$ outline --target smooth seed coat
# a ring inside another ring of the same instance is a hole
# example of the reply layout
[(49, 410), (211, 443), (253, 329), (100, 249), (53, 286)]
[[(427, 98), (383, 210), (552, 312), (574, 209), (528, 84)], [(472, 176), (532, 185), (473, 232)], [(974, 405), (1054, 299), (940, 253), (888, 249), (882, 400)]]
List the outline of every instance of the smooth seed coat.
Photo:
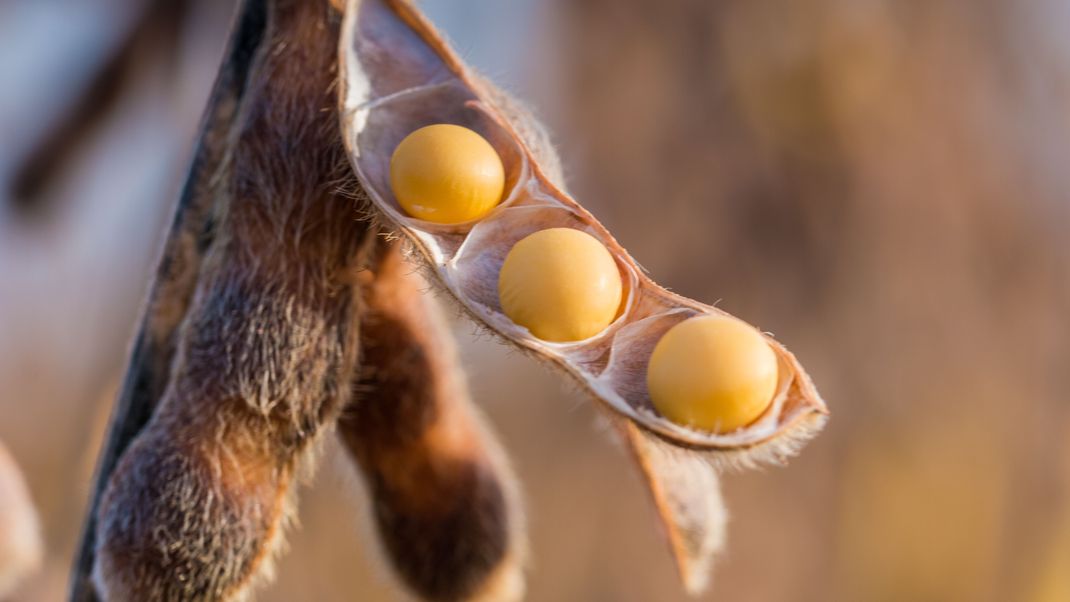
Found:
[(647, 376), (649, 393), (657, 411), (670, 420), (679, 424), (719, 433), (731, 432), (756, 420), (771, 403), (777, 387), (778, 365), (776, 355), (761, 333), (745, 323), (732, 317), (709, 315), (689, 319), (674, 326), (658, 342), (650, 359)]
[(555, 342), (575, 341), (590, 338), (604, 329), (615, 319), (621, 302), (623, 286), (617, 264), (605, 246), (590, 234), (570, 228), (552, 228), (534, 233), (516, 243), (507, 255), (499, 276), (498, 291), (503, 312), (516, 323), (527, 328), (538, 338)]
[(436, 124), (419, 128), (402, 140), (392, 155), (390, 167), (391, 186), (402, 209), (411, 216), (433, 222), (447, 224), (459, 223), (481, 218), (500, 203), (504, 187), (504, 170), (502, 162), (494, 147), (476, 132), (460, 126), (449, 124)]

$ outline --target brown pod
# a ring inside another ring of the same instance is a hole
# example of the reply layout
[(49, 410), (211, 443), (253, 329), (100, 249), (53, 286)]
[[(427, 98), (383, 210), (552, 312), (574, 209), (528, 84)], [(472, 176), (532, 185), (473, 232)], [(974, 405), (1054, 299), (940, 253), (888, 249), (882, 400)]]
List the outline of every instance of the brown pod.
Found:
[(155, 414), (119, 460), (100, 503), (96, 528), (94, 581), (105, 600), (229, 600), (244, 596), (252, 582), (267, 571), (288, 511), (294, 477), (302, 458), (349, 397), (358, 344), (358, 317), (353, 278), (368, 225), (352, 219), (353, 201), (338, 190), (347, 187), (345, 158), (332, 108), (338, 22), (326, 3), (278, 0), (266, 3), (267, 28), (250, 73), (230, 140), (213, 212), (214, 235), (198, 272), (196, 289), (179, 331), (170, 379)]
[[(637, 455), (674, 542), (714, 542), (720, 537), (719, 513), (700, 510), (674, 512), (671, 507), (700, 506), (713, 497), (714, 470), (727, 466), (747, 466), (762, 462), (781, 463), (823, 426), (828, 410), (795, 357), (769, 335), (764, 337), (775, 354), (778, 373), (774, 395), (764, 412), (748, 425), (728, 433), (699, 430), (667, 420), (654, 409), (646, 383), (647, 366), (655, 345), (670, 328), (688, 318), (703, 315), (728, 315), (720, 310), (670, 292), (656, 284), (590, 213), (568, 195), (529, 133), (535, 128), (511, 115), (492, 87), (471, 72), (412, 3), (402, 0), (351, 0), (347, 6), (340, 56), (342, 118), (345, 143), (358, 178), (386, 222), (412, 242), (419, 257), (440, 284), (474, 320), (507, 341), (569, 374), (607, 410)], [(543, 341), (505, 315), (498, 294), (499, 273), (508, 253), (518, 241), (535, 232), (552, 228), (574, 228), (592, 235), (608, 249), (617, 264), (625, 293), (618, 317), (602, 331), (586, 339), (564, 343)], [(405, 136), (423, 126), (439, 123), (461, 125), (478, 133), (495, 147), (505, 167), (505, 193), (498, 207), (479, 220), (457, 224), (438, 224), (408, 217), (394, 197), (390, 179), (391, 154)], [(696, 590), (705, 572), (710, 544), (673, 546), (682, 572)], [(678, 473), (690, 473), (694, 478), (678, 478)]]
[(182, 193), (175, 208), (169, 235), (165, 244), (139, 332), (135, 338), (126, 376), (112, 415), (107, 439), (100, 453), (86, 520), (71, 580), (70, 600), (87, 602), (97, 599), (90, 578), (94, 563), (96, 512), (109, 477), (121, 455), (150, 418), (170, 380), (180, 324), (188, 311), (199, 276), (203, 258), (215, 238), (216, 221), (213, 215), (217, 200), (230, 180), (227, 161), (228, 140), (244, 90), (253, 56), (263, 33), (265, 8), (263, 3), (247, 0), (239, 8), (226, 53), (203, 118), (196, 152)]
[(339, 421), (339, 435), (359, 467), (371, 500), (371, 512), (384, 552), (402, 581), (422, 599), (454, 601), (469, 600), (505, 601), (519, 599), (523, 592), (523, 566), (526, 553), (522, 511), (514, 478), (499, 445), (470, 401), (451, 335), (433, 299), (425, 293), (426, 283), (402, 257), (400, 241), (383, 241), (367, 272), (362, 272), (361, 363), (353, 400)]

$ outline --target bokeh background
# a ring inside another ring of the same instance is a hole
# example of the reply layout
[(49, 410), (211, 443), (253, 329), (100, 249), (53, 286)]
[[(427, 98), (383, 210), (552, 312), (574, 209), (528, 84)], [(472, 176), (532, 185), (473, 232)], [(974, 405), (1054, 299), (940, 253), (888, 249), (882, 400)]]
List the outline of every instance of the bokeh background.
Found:
[[(731, 515), (728, 550), (717, 563), (709, 601), (1070, 601), (1070, 5), (1066, 1), (836, 0), (428, 0), (422, 3), (467, 59), (533, 105), (554, 132), (572, 190), (663, 285), (720, 306), (776, 334), (807, 366), (834, 413), (826, 431), (786, 468), (726, 476), (723, 483)], [(0, 5), (0, 437), (21, 467), (41, 517), (46, 560), (10, 599), (28, 602), (61, 600), (95, 457), (169, 212), (186, 168), (196, 124), (222, 51), (233, 0), (5, 0)], [(475, 398), (491, 417), (524, 481), (533, 552), (530, 601), (684, 601), (641, 480), (588, 401), (549, 372), (485, 339), (461, 320), (456, 325)], [(375, 556), (357, 478), (331, 444), (322, 467), (302, 493), (300, 522), (272, 585), (259, 600), (397, 600), (390, 575)]]

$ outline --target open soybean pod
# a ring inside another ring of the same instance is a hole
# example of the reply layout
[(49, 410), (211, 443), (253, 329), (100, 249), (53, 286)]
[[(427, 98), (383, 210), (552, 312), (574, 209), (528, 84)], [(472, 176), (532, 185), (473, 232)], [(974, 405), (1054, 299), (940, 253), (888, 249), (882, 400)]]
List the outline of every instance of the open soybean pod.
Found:
[[(742, 428), (724, 433), (700, 430), (670, 421), (657, 412), (648, 392), (646, 373), (655, 345), (669, 329), (692, 316), (725, 314), (721, 310), (669, 292), (655, 283), (590, 213), (564, 192), (553, 167), (539, 164), (545, 154), (533, 126), (503, 104), (502, 95), (472, 72), (412, 4), (402, 0), (351, 0), (347, 6), (340, 51), (340, 88), (344, 137), (356, 174), (382, 219), (410, 240), (418, 256), (471, 317), (514, 345), (572, 375), (605, 409), (630, 446), (650, 486), (687, 589), (695, 592), (704, 588), (710, 560), (722, 541), (724, 513), (720, 500), (717, 470), (726, 466), (782, 461), (822, 427), (828, 410), (795, 357), (771, 337), (765, 336), (777, 362), (775, 395), (762, 414)], [(507, 317), (498, 294), (499, 272), (514, 244), (534, 233), (552, 228), (569, 228), (586, 232), (603, 244), (615, 260), (624, 289), (618, 317), (596, 335), (574, 342), (548, 342)], [(405, 137), (422, 127), (438, 123), (456, 124), (477, 132), (495, 148), (504, 165), (504, 193), (498, 207), (478, 219), (460, 224), (432, 223), (406, 215), (394, 194), (390, 176), (392, 154)]]

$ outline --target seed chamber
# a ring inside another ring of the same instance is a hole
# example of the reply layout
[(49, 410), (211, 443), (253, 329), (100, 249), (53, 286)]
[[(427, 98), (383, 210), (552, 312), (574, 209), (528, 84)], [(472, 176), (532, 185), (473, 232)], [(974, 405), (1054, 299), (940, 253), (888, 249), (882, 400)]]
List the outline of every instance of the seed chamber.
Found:
[(622, 327), (614, 339), (606, 368), (597, 379), (597, 391), (617, 410), (636, 419), (648, 429), (663, 437), (697, 446), (732, 447), (758, 444), (776, 435), (782, 425), (783, 407), (788, 400), (794, 378), (794, 373), (782, 347), (766, 335), (766, 340), (777, 356), (778, 368), (777, 387), (768, 407), (755, 421), (734, 431), (721, 434), (685, 426), (669, 420), (657, 412), (650, 397), (647, 382), (647, 374), (650, 358), (656, 345), (671, 328), (688, 319), (703, 315), (722, 315), (715, 309), (704, 311), (688, 307), (672, 307), (665, 310), (634, 321)]
[[(689, 449), (747, 451), (761, 443), (803, 440), (823, 424), (825, 405), (795, 358), (771, 337), (765, 337), (778, 356), (779, 378), (775, 399), (755, 422), (725, 435), (681, 426), (657, 414), (647, 391), (646, 371), (653, 348), (668, 329), (691, 316), (724, 312), (667, 291), (653, 282), (595, 218), (547, 178), (533, 159), (521, 126), (509, 123), (487, 90), (426, 23), (413, 13), (395, 14), (405, 3), (362, 2), (349, 16), (342, 52), (342, 111), (345, 140), (358, 176), (382, 216), (411, 240), (447, 290), (475, 318), (508, 341), (569, 372), (605, 406), (668, 444)], [(618, 317), (600, 333), (581, 341), (562, 343), (542, 341), (503, 314), (498, 295), (498, 275), (506, 256), (516, 242), (538, 230), (563, 226), (587, 232), (603, 243), (617, 263), (623, 283), (623, 299)], [(403, 138), (418, 128), (436, 123), (453, 123), (479, 132), (497, 150), (505, 168), (506, 184), (503, 201), (482, 219), (460, 224), (439, 224), (411, 218), (400, 209), (389, 183), (390, 156)]]
[(363, 120), (363, 126), (353, 139), (353, 148), (358, 149), (356, 164), (359, 175), (378, 206), (397, 222), (418, 231), (451, 235), (464, 234), (482, 219), (452, 224), (442, 224), (411, 217), (400, 207), (390, 182), (390, 161), (394, 151), (405, 137), (424, 126), (443, 123), (457, 125), (473, 130), (489, 142), (502, 160), (505, 178), (502, 197), (494, 211), (510, 206), (518, 195), (520, 183), (527, 180), (527, 158), (515, 139), (493, 116), (486, 105), (469, 90), (455, 81), (403, 90), (385, 98), (371, 101), (353, 110), (353, 119)]
[(447, 263), (446, 269), (449, 279), (456, 284), (459, 298), (471, 305), (480, 308), (487, 318), (488, 323), (503, 334), (566, 358), (576, 354), (582, 357), (589, 356), (592, 347), (602, 344), (627, 318), (638, 279), (633, 268), (613, 253), (622, 284), (622, 300), (616, 317), (606, 328), (592, 337), (572, 342), (552, 342), (539, 339), (505, 315), (500, 304), (498, 282), (501, 269), (507, 255), (516, 243), (533, 233), (552, 228), (570, 228), (588, 233), (605, 244), (599, 237), (601, 233), (574, 211), (557, 203), (553, 198), (537, 192), (533, 194), (529, 192), (518, 200), (517, 204), (490, 216), (474, 227), (455, 257)]

